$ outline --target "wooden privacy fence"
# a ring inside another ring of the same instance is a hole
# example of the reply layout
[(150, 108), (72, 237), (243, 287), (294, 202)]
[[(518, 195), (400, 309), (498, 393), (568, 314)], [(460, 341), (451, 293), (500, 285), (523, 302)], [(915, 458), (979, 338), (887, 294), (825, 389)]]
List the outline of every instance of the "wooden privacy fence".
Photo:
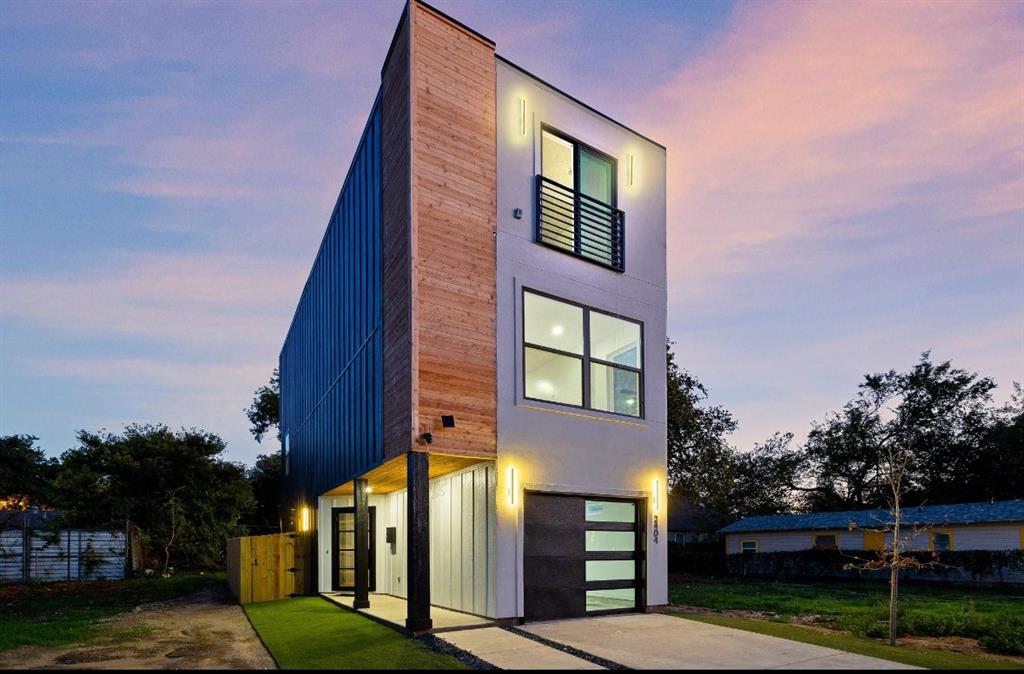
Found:
[(109, 530), (63, 529), (51, 531), (25, 527), (0, 529), (0, 582), (113, 580), (122, 579), (132, 570), (132, 548), (126, 531)]
[(266, 601), (307, 594), (311, 581), (309, 548), (309, 537), (295, 533), (278, 534), (232, 538), (227, 541), (227, 574), (229, 587), (241, 604)]

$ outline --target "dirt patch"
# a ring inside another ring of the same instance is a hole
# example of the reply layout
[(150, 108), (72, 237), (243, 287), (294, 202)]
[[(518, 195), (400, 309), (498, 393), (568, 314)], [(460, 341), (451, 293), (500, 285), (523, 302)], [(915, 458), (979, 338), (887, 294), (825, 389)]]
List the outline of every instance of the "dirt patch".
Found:
[(91, 643), (61, 647), (26, 647), (0, 653), (0, 668), (59, 669), (276, 669), (275, 663), (260, 641), (240, 606), (235, 603), (226, 588), (216, 587), (180, 599), (143, 605), (130, 612), (119, 615), (106, 621), (111, 636)]

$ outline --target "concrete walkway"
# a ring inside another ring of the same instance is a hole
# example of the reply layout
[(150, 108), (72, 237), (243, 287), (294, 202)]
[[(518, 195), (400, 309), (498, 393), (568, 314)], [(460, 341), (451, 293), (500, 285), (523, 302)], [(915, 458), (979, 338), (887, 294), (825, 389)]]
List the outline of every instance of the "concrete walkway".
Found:
[[(369, 597), (370, 607), (365, 609), (358, 609), (359, 612), (399, 627), (404, 627), (407, 614), (407, 604), (406, 599), (385, 594), (371, 593)], [(431, 606), (430, 612), (433, 623), (433, 631), (437, 632), (449, 629), (485, 626), (494, 624), (492, 620), (435, 606)], [(335, 593), (324, 593), (323, 596), (328, 600), (351, 609), (353, 605), (354, 598), (351, 594)]]
[(497, 627), (485, 628), (443, 633), (435, 636), (482, 659), (500, 669), (535, 669), (540, 670), (559, 669), (604, 669), (598, 665), (553, 648), (528, 638)]
[(549, 640), (633, 669), (700, 669), (707, 668), (774, 669), (915, 669), (908, 665), (788, 640), (660, 614), (631, 614), (616, 616), (526, 624), (521, 629)]

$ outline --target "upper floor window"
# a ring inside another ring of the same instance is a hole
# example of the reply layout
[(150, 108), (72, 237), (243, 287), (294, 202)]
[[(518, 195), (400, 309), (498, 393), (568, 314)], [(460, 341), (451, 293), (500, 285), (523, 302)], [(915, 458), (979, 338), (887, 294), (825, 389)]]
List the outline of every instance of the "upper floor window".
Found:
[(624, 270), (624, 213), (616, 208), (616, 163), (615, 159), (545, 126), (542, 130), (541, 155), (541, 173), (537, 178), (537, 238), (539, 242), (620, 271)]
[(523, 292), (524, 334), (524, 389), (526, 398), (558, 403), (637, 417), (643, 416), (642, 325), (638, 322), (530, 291)]

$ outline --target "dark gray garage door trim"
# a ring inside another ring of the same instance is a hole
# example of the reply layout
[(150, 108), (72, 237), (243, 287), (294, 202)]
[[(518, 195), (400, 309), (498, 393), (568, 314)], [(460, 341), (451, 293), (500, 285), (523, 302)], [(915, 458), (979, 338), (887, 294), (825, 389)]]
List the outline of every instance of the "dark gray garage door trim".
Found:
[[(526, 489), (524, 500), (524, 617), (528, 620), (592, 616), (646, 611), (646, 499), (578, 493), (560, 493)], [(633, 580), (586, 581), (586, 561), (631, 560), (635, 563)], [(632, 551), (585, 551), (586, 531), (621, 531), (634, 533), (634, 546)], [(604, 522), (587, 520), (587, 501), (633, 503), (634, 522)], [(635, 600), (634, 607), (586, 610), (587, 590), (633, 589)]]

